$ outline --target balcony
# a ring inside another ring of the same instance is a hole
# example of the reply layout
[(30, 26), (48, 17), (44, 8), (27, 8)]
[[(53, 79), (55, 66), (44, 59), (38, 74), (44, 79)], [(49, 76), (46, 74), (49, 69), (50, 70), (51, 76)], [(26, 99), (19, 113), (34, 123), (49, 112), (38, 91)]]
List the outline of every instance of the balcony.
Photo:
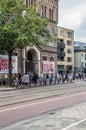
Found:
[(57, 51), (57, 55), (59, 58), (60, 54), (60, 50)]
[(65, 52), (61, 52), (60, 55), (60, 57), (65, 57)]
[(57, 65), (65, 65), (65, 61), (57, 61)]
[(65, 52), (58, 50), (57, 52), (57, 56), (63, 58), (61, 57), (65, 57)]
[(57, 45), (58, 48), (63, 49), (65, 48), (65, 44), (63, 42), (59, 41)]

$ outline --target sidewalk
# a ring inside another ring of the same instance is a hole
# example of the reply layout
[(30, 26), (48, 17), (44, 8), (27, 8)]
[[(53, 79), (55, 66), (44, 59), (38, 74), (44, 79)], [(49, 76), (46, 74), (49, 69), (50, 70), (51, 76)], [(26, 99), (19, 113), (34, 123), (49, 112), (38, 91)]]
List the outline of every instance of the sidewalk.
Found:
[(1, 86), (0, 84), (0, 91), (5, 91), (16, 90), (16, 88), (14, 87), (10, 87), (6, 85)]
[[(49, 86), (47, 87), (51, 86), (52, 85), (41, 86), (36, 86), (33, 84), (32, 83), (30, 88), (30, 86), (19, 87), (21, 88), (17, 87), (19, 88), (14, 87), (10, 87), (7, 85), (0, 85), (0, 91), (6, 91), (17, 90), (22, 89), (33, 88), (40, 87), (44, 87)], [(60, 83), (62, 84), (52, 84), (53, 87), (54, 86), (59, 85), (57, 86), (68, 84), (70, 83), (62, 83), (64, 84)]]
[[(36, 86), (33, 84), (31, 84), (31, 87), (27, 86), (26, 86), (19, 88), (14, 87), (10, 87), (7, 85), (0, 85), (0, 91), (9, 91), (14, 90), (25, 89), (30, 88), (43, 87), (47, 87), (45, 86), (49, 87), (49, 85), (43, 86)], [(68, 85), (73, 84), (82, 83), (86, 84), (86, 81), (79, 81), (81, 82), (74, 81), (73, 83), (65, 82), (66, 83), (54, 84), (56, 85), (52, 84), (52, 86), (57, 86), (55, 85), (62, 86), (63, 86), (67, 84), (67, 85), (70, 84)], [(51, 85), (50, 84), (50, 86), (51, 86)]]

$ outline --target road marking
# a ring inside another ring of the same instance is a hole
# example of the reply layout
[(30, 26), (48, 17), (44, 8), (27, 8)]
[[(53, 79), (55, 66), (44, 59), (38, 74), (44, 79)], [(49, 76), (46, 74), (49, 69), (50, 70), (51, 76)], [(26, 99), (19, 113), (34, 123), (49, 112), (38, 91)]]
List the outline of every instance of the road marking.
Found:
[(31, 103), (19, 106), (11, 108), (7, 108), (7, 109), (0, 110), (0, 113), (8, 111), (17, 109), (26, 107), (27, 106), (37, 105), (37, 104), (49, 102), (50, 100), (50, 102), (53, 101), (58, 100), (65, 99), (69, 97), (72, 97), (80, 95), (86, 94), (86, 92), (82, 92), (84, 93), (73, 94), (68, 96), (63, 97), (59, 97), (51, 99), (43, 100), (45, 101), (40, 101), (35, 103)]
[(85, 121), (86, 121), (86, 119), (82, 119), (84, 120), (81, 120), (67, 127), (62, 129), (62, 130), (66, 130), (79, 124)]

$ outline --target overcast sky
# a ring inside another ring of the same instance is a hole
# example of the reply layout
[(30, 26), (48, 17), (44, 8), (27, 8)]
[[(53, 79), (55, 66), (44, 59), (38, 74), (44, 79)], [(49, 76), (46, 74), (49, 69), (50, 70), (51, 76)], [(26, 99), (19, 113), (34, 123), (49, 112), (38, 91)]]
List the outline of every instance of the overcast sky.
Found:
[(59, 0), (59, 20), (58, 25), (59, 25), (66, 28), (74, 30), (74, 40), (85, 42), (86, 42), (86, 0)]

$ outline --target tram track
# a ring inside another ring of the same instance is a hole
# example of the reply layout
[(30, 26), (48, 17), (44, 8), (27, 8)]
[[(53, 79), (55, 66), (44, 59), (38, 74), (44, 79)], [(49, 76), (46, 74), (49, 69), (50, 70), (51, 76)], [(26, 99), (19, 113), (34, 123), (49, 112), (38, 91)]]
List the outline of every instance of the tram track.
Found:
[(23, 104), (31, 102), (35, 102), (40, 100), (44, 100), (48, 98), (63, 96), (70, 95), (74, 93), (78, 93), (86, 91), (86, 86), (84, 83), (82, 88), (81, 83), (79, 86), (78, 83), (75, 87), (74, 84), (69, 84), (69, 85), (67, 84), (66, 86), (60, 85), (59, 87), (55, 87), (55, 86), (49, 88), (49, 86), (41, 89), (41, 87), (39, 91), (37, 87), (37, 90), (36, 87), (34, 91), (34, 89), (32, 90), (33, 89), (28, 89), (28, 91), (26, 90), (23, 91), (23, 88), (21, 92), (21, 89), (19, 94), (19, 92), (16, 92), (18, 93), (10, 96), (7, 96), (3, 97), (3, 95), (0, 99), (0, 109), (3, 109), (1, 108), (15, 105)]

